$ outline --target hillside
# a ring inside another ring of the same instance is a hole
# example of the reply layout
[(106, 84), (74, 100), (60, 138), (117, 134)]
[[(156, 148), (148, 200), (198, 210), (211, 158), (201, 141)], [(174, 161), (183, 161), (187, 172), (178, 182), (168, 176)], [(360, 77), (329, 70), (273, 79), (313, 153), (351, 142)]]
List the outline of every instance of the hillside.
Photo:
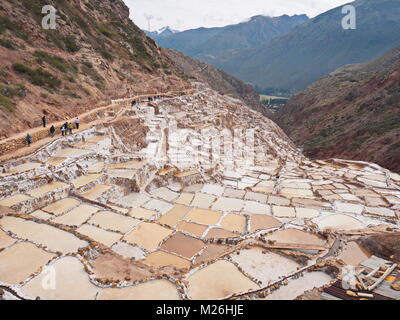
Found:
[(222, 94), (231, 96), (243, 100), (247, 105), (269, 117), (272, 116), (270, 112), (261, 105), (259, 95), (252, 86), (241, 81), (221, 70), (219, 70), (210, 65), (199, 60), (194, 59), (177, 51), (169, 49), (163, 49), (163, 52), (175, 63), (176, 67), (180, 69), (180, 71), (192, 79), (206, 83), (214, 90)]
[(272, 87), (297, 92), (303, 89), (321, 77), (346, 64), (361, 63), (377, 58), (396, 46), (400, 45), (400, 26), (399, 22), (400, 10), (400, 4), (398, 0), (357, 0), (351, 3), (356, 7), (357, 17), (357, 30), (344, 30), (341, 25), (341, 21), (344, 16), (341, 12), (342, 6), (326, 12), (297, 27), (285, 34), (261, 46), (245, 50), (236, 51), (229, 56), (224, 54), (206, 57), (205, 61), (233, 75), (262, 89)]
[[(37, 126), (43, 114), (46, 114), (49, 121), (57, 121), (72, 117), (85, 111), (107, 103), (112, 99), (152, 92), (165, 92), (189, 86), (184, 77), (174, 66), (168, 57), (163, 54), (152, 39), (147, 37), (129, 18), (129, 10), (122, 0), (88, 0), (73, 0), (69, 1), (59, 0), (2, 0), (0, 7), (0, 138), (8, 137), (13, 133)], [(41, 26), (42, 15), (41, 10), (45, 4), (52, 4), (57, 10), (56, 30), (43, 30)]]
[(160, 46), (180, 51), (190, 56), (197, 58), (204, 58), (218, 53), (223, 56), (230, 55), (231, 50), (245, 49), (260, 45), (274, 38), (287, 32), (294, 27), (308, 20), (307, 15), (296, 15), (292, 16), (285, 15), (278, 17), (255, 16), (248, 21), (237, 24), (224, 27), (212, 28), (199, 28), (177, 33), (167, 36), (163, 36), (151, 35), (157, 42)]
[(358, 160), (372, 161), (392, 170), (399, 172), (400, 168), (400, 47), (397, 47), (382, 57), (368, 63), (345, 66), (318, 81), (293, 98), (276, 117), (277, 122), (291, 137), (294, 141), (305, 148), (305, 154), (313, 158), (325, 158), (336, 157)]

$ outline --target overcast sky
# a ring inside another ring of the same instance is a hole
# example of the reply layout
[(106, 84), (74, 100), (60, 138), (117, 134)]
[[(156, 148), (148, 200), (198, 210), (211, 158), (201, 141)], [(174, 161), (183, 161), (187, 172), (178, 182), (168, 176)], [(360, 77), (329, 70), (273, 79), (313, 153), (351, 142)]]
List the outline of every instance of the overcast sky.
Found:
[(164, 26), (168, 26), (181, 31), (194, 28), (205, 27), (225, 26), (231, 24), (236, 24), (256, 15), (261, 15), (278, 16), (284, 14), (292, 15), (306, 13), (309, 17), (313, 17), (335, 7), (351, 2), (351, 0), (124, 0), (131, 10), (131, 18), (137, 25), (143, 29), (148, 29), (148, 17), (151, 22), (151, 32)]

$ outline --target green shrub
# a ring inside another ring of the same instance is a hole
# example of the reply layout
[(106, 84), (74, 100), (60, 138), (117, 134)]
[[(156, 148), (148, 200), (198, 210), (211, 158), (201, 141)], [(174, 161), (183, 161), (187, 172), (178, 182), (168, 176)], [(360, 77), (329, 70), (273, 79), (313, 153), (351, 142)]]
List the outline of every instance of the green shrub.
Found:
[(97, 51), (104, 59), (111, 61), (113, 60), (113, 56), (104, 48), (98, 48)]
[(77, 44), (75, 38), (73, 36), (69, 36), (65, 38), (64, 41), (67, 51), (72, 52), (76, 52), (80, 50), (81, 49)]
[(12, 66), (14, 70), (27, 76), (28, 80), (33, 84), (39, 86), (54, 89), (60, 86), (62, 82), (50, 73), (46, 71), (41, 68), (38, 68), (34, 70), (19, 63), (17, 63)]
[(12, 66), (14, 70), (20, 73), (23, 73), (28, 74), (31, 70), (31, 69), (22, 64), (18, 63), (16, 63)]
[(71, 66), (62, 58), (48, 53), (43, 51), (35, 51), (33, 55), (46, 62), (57, 69), (62, 72), (66, 72), (71, 69)]
[(14, 50), (16, 49), (11, 40), (3, 38), (1, 38), (0, 41), (0, 45), (4, 47), (9, 49)]
[(0, 106), (4, 108), (6, 111), (10, 112), (14, 112), (15, 110), (15, 106), (12, 101), (8, 98), (2, 95), (0, 95)]

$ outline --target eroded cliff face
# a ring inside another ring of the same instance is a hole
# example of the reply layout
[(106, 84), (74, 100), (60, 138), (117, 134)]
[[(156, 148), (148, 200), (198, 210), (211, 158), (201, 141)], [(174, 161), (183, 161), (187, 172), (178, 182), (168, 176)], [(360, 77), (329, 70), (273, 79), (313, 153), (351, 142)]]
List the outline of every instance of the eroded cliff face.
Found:
[(280, 113), (274, 119), (304, 151), (305, 155), (317, 159), (334, 157), (375, 162), (391, 170), (400, 172), (400, 47), (397, 47), (382, 57), (368, 63), (345, 66), (318, 81), (290, 100)]
[[(0, 6), (0, 137), (7, 137), (16, 132), (38, 126), (44, 113), (50, 122), (72, 117), (85, 111), (108, 103), (112, 99), (152, 92), (164, 92), (181, 89), (189, 86), (182, 75), (151, 39), (147, 38), (144, 34), (129, 18), (129, 10), (121, 0), (114, 1), (80, 0), (67, 1), (59, 0), (24, 0), (20, 1), (4, 0)], [(44, 16), (41, 12), (43, 5), (53, 5), (56, 9), (56, 30), (44, 30), (41, 25)]]

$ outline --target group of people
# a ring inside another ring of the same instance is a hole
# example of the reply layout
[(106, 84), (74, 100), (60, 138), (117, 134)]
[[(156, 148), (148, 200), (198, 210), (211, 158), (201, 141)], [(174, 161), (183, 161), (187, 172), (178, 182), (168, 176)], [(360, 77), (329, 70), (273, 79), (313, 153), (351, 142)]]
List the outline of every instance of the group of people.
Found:
[[(74, 126), (72, 122), (65, 122), (61, 127), (60, 129), (62, 136), (65, 136), (73, 133)], [(56, 129), (54, 125), (52, 125), (49, 130), (51, 138), (52, 137), (54, 137), (56, 132)], [(28, 133), (26, 137), (26, 141), (29, 148), (32, 142), (32, 136)], [(74, 122), (75, 123), (75, 127), (78, 131), (80, 124), (80, 119), (77, 117)], [(46, 118), (45, 114), (42, 118), (42, 124), (45, 129), (46, 127)]]

